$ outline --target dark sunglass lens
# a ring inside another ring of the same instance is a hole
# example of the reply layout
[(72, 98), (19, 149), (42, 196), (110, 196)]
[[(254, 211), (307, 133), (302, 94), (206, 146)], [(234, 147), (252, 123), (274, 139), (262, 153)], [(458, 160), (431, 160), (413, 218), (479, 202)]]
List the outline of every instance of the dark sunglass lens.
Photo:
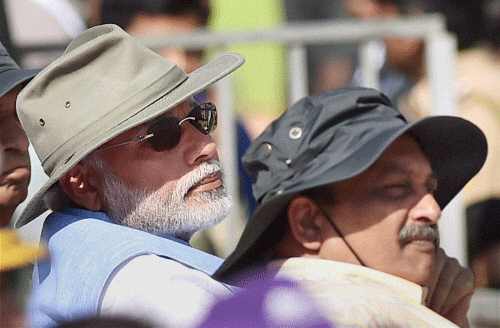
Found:
[(188, 116), (194, 117), (194, 120), (188, 121), (194, 126), (201, 132), (205, 134), (209, 134), (213, 132), (217, 125), (217, 113), (215, 105), (209, 102), (205, 103), (199, 105), (194, 108)]
[(155, 151), (163, 151), (168, 150), (174, 148), (178, 144), (180, 140), (181, 134), (180, 128), (178, 124), (179, 120), (174, 117), (168, 117), (154, 123), (150, 126), (148, 130), (148, 134), (153, 134), (153, 136), (148, 139), (152, 146)]

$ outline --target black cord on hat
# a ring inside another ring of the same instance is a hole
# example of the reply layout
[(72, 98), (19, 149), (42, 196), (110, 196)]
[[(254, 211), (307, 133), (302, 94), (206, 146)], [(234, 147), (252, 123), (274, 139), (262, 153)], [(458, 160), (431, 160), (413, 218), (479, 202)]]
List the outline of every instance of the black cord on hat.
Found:
[(323, 214), (328, 220), (337, 234), (339, 235), (349, 249), (362, 266), (367, 267), (368, 267), (361, 259), (354, 250), (351, 246), (347, 241), (344, 236), (340, 231), (333, 221), (330, 217), (330, 216), (326, 214), (326, 213), (322, 208), (318, 206), (318, 207)]

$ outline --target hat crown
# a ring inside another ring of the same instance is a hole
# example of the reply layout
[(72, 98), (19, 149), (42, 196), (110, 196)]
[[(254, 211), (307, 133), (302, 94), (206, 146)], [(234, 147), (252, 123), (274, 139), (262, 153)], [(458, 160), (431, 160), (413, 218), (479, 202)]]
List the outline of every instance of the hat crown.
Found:
[[(69, 161), (78, 149), (87, 143), (91, 144), (94, 149), (118, 133), (106, 134), (110, 130), (140, 111), (183, 82), (187, 77), (186, 73), (179, 67), (146, 48), (116, 25), (108, 24), (89, 29), (73, 40), (66, 49), (63, 55), (39, 73), (20, 93), (17, 103), (20, 120), (30, 139), (46, 173), (51, 176), (54, 171)], [(105, 133), (107, 138), (101, 138)]]
[[(309, 177), (313, 178), (328, 167), (334, 166), (343, 161), (364, 144), (384, 130), (400, 127), (406, 124), (405, 118), (396, 110), (392, 106), (390, 101), (385, 95), (374, 89), (356, 88), (348, 88), (329, 91), (322, 94), (305, 97), (289, 108), (279, 119), (275, 121), (256, 139), (243, 158), (243, 165), (254, 181), (254, 193), (257, 200), (261, 200), (286, 191), (291, 188), (295, 188), (298, 184), (307, 185)], [(286, 182), (291, 181), (292, 185)]]

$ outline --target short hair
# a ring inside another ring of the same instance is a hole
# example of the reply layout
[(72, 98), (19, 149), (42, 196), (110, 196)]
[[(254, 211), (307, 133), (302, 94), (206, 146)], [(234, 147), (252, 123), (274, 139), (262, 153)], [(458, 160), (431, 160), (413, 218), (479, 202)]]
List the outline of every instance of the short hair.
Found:
[(210, 11), (208, 0), (184, 0), (180, 1), (174, 0), (129, 0), (125, 1), (121, 0), (102, 0), (100, 16), (102, 24), (115, 24), (126, 30), (130, 25), (134, 17), (141, 13), (154, 16), (163, 15), (179, 16), (191, 13), (197, 15), (200, 26), (206, 26), (208, 22)]

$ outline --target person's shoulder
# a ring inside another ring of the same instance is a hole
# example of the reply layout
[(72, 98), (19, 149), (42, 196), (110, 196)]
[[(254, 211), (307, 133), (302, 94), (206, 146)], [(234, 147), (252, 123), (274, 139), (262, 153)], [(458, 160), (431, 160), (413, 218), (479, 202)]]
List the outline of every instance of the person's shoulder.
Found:
[(176, 290), (181, 293), (189, 291), (196, 292), (199, 290), (217, 295), (229, 292), (227, 287), (202, 271), (196, 269), (172, 259), (154, 254), (144, 254), (131, 259), (118, 268), (114, 274), (109, 285), (108, 289), (113, 286), (127, 286), (141, 290), (144, 288), (152, 288), (153, 294), (158, 291), (167, 289), (171, 291)]
[(153, 275), (157, 272), (161, 270), (163, 279), (168, 279), (179, 276), (180, 277), (193, 276), (202, 279), (206, 279), (213, 280), (210, 276), (203, 272), (170, 258), (155, 254), (143, 254), (145, 255), (136, 256), (125, 264), (120, 270), (121, 272), (124, 269), (131, 272), (136, 272), (145, 275)]
[(203, 317), (210, 306), (218, 299), (230, 296), (230, 291), (225, 285), (213, 279), (207, 274), (171, 259), (152, 254), (145, 254), (133, 258), (119, 268), (110, 279), (103, 295), (100, 313), (105, 314), (132, 314), (140, 318), (153, 318), (160, 323), (170, 326), (183, 326), (198, 322)]

